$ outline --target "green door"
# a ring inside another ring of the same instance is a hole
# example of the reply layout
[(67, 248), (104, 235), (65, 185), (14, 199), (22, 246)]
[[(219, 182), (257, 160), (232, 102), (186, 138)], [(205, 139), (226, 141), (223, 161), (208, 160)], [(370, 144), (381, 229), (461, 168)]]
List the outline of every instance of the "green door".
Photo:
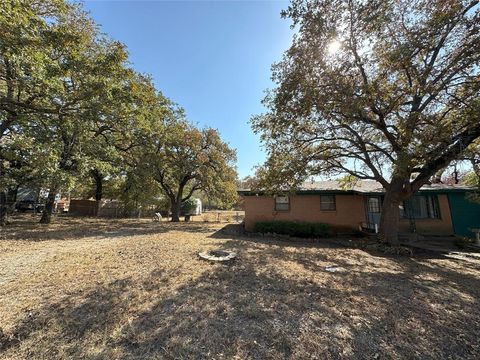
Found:
[(474, 233), (470, 230), (473, 228), (480, 228), (480, 203), (470, 201), (467, 197), (467, 193), (463, 192), (450, 192), (448, 196), (453, 226), (455, 234), (471, 237), (474, 237)]

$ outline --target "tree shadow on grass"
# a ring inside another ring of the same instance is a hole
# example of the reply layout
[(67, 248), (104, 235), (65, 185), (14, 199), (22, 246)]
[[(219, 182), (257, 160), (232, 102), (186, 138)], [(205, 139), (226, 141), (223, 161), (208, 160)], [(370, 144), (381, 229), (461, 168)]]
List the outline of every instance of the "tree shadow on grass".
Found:
[[(374, 239), (366, 237), (347, 236), (345, 235), (334, 237), (310, 239), (275, 235), (264, 235), (245, 232), (241, 224), (229, 224), (215, 231), (208, 237), (216, 239), (231, 239), (235, 238), (259, 244), (302, 248), (309, 249), (335, 248), (342, 249), (360, 249), (372, 255), (381, 257), (392, 258), (398, 257), (403, 259), (405, 255), (398, 255), (378, 250), (377, 245), (382, 245)], [(423, 259), (447, 259), (446, 252), (432, 249), (405, 246), (409, 247), (412, 252), (414, 258)]]
[(215, 226), (200, 223), (186, 222), (174, 223), (165, 221), (161, 222), (155, 222), (144, 219), (117, 219), (95, 218), (84, 218), (67, 216), (59, 217), (53, 224), (47, 225), (38, 224), (38, 220), (29, 216), (22, 216), (20, 220), (6, 227), (0, 228), (0, 240), (44, 241), (47, 240), (62, 240), (75, 239), (87, 237), (98, 237), (108, 239), (132, 236), (145, 236), (166, 233), (172, 231), (179, 231), (191, 233), (202, 233), (206, 234), (216, 230)]
[[(6, 355), (59, 358), (150, 358), (166, 358), (170, 359), (187, 358), (253, 358), (257, 359), (289, 357), (293, 355), (302, 320), (313, 311), (321, 313), (329, 327), (337, 321), (333, 318), (328, 305), (303, 301), (313, 295), (330, 298), (334, 295), (331, 289), (316, 286), (306, 281), (290, 282), (273, 274), (258, 274), (250, 266), (237, 264), (232, 266), (219, 266), (214, 270), (183, 286), (169, 296), (155, 302), (147, 310), (132, 315), (133, 322), (123, 317), (129, 310), (128, 305), (131, 300), (130, 288), (136, 285), (130, 280), (115, 281), (104, 287), (99, 287), (84, 295), (78, 294), (71, 299), (47, 306), (37, 311), (18, 324), (11, 340), (2, 345)], [(341, 350), (333, 337), (322, 345), (328, 344), (327, 353), (333, 354)], [(162, 283), (157, 274), (151, 274), (150, 284)], [(148, 288), (153, 298), (159, 287), (155, 285)]]
[[(456, 286), (463, 288), (470, 281), (478, 285), (480, 281), (478, 277), (480, 273), (480, 261), (469, 261), (465, 259), (454, 259), (447, 257), (442, 252), (421, 251), (412, 257), (385, 253), (372, 249), (364, 249), (350, 244), (344, 239), (324, 239), (303, 241), (303, 239), (279, 239), (275, 237), (230, 236), (223, 228), (211, 235), (212, 238), (227, 240), (222, 244), (223, 248), (241, 252), (254, 249), (258, 250), (258, 257), (257, 262), (266, 263), (277, 261), (289, 261), (296, 262), (312, 272), (325, 271), (325, 264), (339, 266), (348, 269), (352, 268), (350, 260), (368, 255), (373, 258), (368, 267), (380, 270), (384, 267), (382, 260), (392, 263), (406, 278), (411, 279), (422, 274), (430, 273), (435, 276), (440, 278), (451, 286)], [(452, 264), (457, 264), (464, 272), (452, 271), (450, 268)], [(361, 266), (355, 266), (358, 272), (364, 276)], [(477, 291), (473, 290), (477, 295)]]
[[(325, 246), (317, 251), (296, 251), (301, 248), (265, 244), (238, 239), (222, 241), (222, 247), (239, 251), (240, 259), (228, 265), (214, 265), (198, 277), (183, 284), (176, 284), (175, 270), (159, 269), (143, 279), (119, 279), (38, 309), (17, 324), (10, 340), (3, 342), (4, 355), (21, 358), (143, 359), (147, 358), (172, 359), (302, 359), (306, 358), (329, 359), (395, 359), (402, 358), (435, 359), (442, 358), (475, 359), (480, 357), (478, 342), (480, 280), (477, 273), (455, 271), (436, 262), (395, 257), (390, 260), (379, 258), (384, 265), (352, 265), (346, 248), (344, 256), (337, 256), (340, 250)], [(328, 274), (323, 266), (324, 262), (334, 262), (348, 271)], [(304, 270), (295, 272), (275, 266), (277, 262), (297, 264)]]

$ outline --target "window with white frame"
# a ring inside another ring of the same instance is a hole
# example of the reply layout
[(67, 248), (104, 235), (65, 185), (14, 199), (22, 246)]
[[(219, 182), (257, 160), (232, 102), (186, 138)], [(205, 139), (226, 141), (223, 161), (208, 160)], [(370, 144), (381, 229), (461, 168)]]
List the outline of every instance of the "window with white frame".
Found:
[(278, 211), (288, 211), (289, 209), (289, 197), (287, 196), (276, 196), (275, 199), (275, 210)]
[(320, 198), (320, 206), (321, 210), (331, 211), (336, 210), (336, 205), (335, 196), (333, 195), (321, 195)]

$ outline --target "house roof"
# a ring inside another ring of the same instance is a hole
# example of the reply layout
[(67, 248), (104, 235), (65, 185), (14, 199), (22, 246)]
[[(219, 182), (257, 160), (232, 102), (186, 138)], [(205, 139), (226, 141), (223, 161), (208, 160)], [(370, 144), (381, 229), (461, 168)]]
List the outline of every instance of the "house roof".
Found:
[(299, 191), (352, 191), (361, 193), (370, 192), (383, 192), (383, 187), (379, 182), (366, 180), (362, 181), (357, 181), (353, 186), (349, 186), (336, 180), (327, 180), (329, 181), (309, 182), (305, 182), (300, 186)]
[[(385, 192), (385, 190), (379, 182), (371, 180), (358, 180), (353, 186), (349, 186), (337, 180), (327, 180), (329, 181), (307, 182), (303, 183), (296, 191), (296, 193), (303, 194), (332, 193), (368, 194), (381, 194)], [(458, 184), (454, 185), (442, 184), (430, 184), (422, 186), (419, 192), (433, 192), (437, 193), (473, 191), (478, 190), (476, 187)], [(237, 192), (242, 195), (254, 195), (263, 193), (263, 191), (256, 191), (248, 189), (242, 189)]]

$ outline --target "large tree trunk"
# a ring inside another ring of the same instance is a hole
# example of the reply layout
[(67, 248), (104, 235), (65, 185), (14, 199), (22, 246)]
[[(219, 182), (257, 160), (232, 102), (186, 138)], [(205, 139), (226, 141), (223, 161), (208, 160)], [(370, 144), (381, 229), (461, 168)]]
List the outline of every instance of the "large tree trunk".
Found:
[(0, 191), (0, 226), (5, 226), (7, 222), (7, 211), (6, 194), (4, 191)]
[(181, 201), (180, 199), (171, 199), (171, 211), (172, 217), (171, 221), (174, 222), (179, 222), (180, 220)]
[(103, 194), (103, 175), (96, 169), (94, 169), (90, 172), (95, 182), (95, 197), (96, 201), (98, 201), (102, 200)]
[(56, 190), (51, 189), (53, 190), (50, 190), (48, 195), (46, 204), (44, 209), (42, 213), (42, 218), (41, 216), (40, 223), (43, 224), (50, 224), (51, 222), (51, 218), (55, 201), (56, 191)]
[(103, 175), (96, 169), (92, 169), (90, 172), (95, 182), (95, 198), (96, 202), (95, 207), (95, 216), (97, 216), (99, 211), (100, 201), (102, 200), (103, 194)]
[[(7, 222), (7, 196), (5, 191), (1, 190), (0, 191), (0, 226), (5, 226)], [(4, 176), (3, 164), (3, 160), (0, 156), (0, 178)], [(4, 129), (2, 128), (0, 132), (0, 139), (3, 134)], [(0, 123), (0, 125), (4, 125), (3, 123)], [(6, 126), (5, 129), (6, 131)]]
[(17, 200), (19, 185), (18, 185), (13, 188), (9, 189), (7, 192), (7, 205), (6, 203), (7, 212), (8, 214), (12, 214), (14, 212)]
[(380, 233), (382, 240), (390, 244), (395, 245), (399, 243), (398, 236), (399, 226), (400, 212), (399, 207), (401, 203), (402, 199), (401, 194), (396, 191), (392, 190), (386, 190), (385, 196), (382, 205), (379, 234)]
[(171, 207), (172, 217), (171, 221), (174, 222), (179, 222), (180, 220), (180, 214), (183, 195), (184, 188), (185, 184), (181, 183), (177, 192), (177, 193), (176, 197), (171, 197)]

